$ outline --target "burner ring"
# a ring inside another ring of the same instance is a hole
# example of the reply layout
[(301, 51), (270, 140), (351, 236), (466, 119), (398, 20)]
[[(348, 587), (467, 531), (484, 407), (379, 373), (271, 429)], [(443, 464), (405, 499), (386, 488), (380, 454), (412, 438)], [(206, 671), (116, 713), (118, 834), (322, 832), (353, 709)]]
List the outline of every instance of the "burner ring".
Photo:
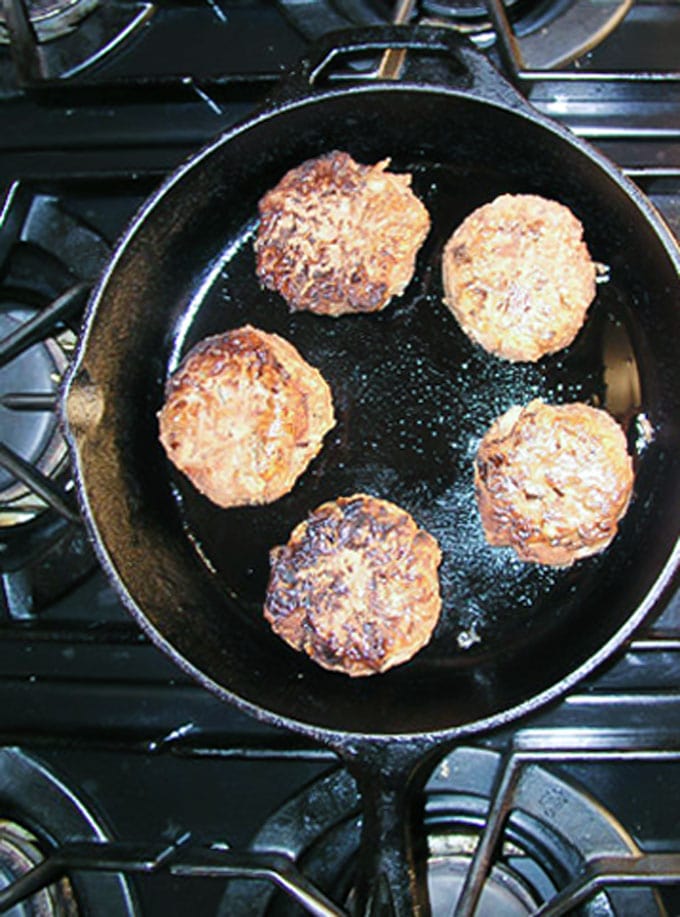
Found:
[[(99, 6), (100, 0), (27, 0), (26, 4), (30, 19), (39, 41), (43, 42), (59, 38), (74, 31), (82, 20), (93, 10)], [(0, 4), (0, 43), (9, 43), (9, 35), (5, 23), (5, 17)]]
[[(0, 887), (4, 888), (44, 861), (44, 856), (39, 847), (38, 839), (21, 825), (9, 820), (0, 820)], [(66, 879), (62, 879), (37, 893), (20, 906), (23, 913), (30, 917), (76, 917), (78, 910), (70, 882)]]
[[(475, 913), (479, 917), (495, 917), (501, 913), (505, 917), (527, 917), (535, 912), (538, 905), (534, 897), (517, 875), (502, 864), (493, 867), (487, 880)], [(471, 861), (471, 856), (459, 856), (430, 857), (428, 868), (428, 880), (431, 910), (434, 915), (452, 913), (452, 902), (458, 901)]]
[[(525, 67), (531, 70), (546, 70), (566, 65), (600, 43), (616, 28), (633, 4), (632, 0), (561, 0), (503, 0), (521, 51)], [(316, 0), (313, 17), (309, 15), (309, 4), (286, 0), (277, 0), (284, 13), (296, 29), (308, 39), (316, 39), (333, 30), (355, 26), (390, 22), (395, 6), (383, 0)], [(484, 0), (421, 0), (418, 9), (420, 23), (448, 27), (468, 36), (480, 48), (490, 48), (496, 41), (496, 35)]]
[[(74, 840), (108, 841), (110, 837), (82, 801), (42, 762), (18, 749), (0, 747), (0, 811), (6, 820), (0, 820), (0, 888), (9, 885), (7, 870), (9, 854), (15, 864), (34, 865), (44, 859), (48, 850)], [(50, 886), (12, 909), (11, 913), (20, 917), (75, 917), (76, 913), (96, 914), (100, 917), (134, 917), (138, 912), (128, 880), (123, 875), (79, 872), (54, 896), (61, 883)], [(40, 910), (36, 904), (48, 893), (53, 896), (51, 904), (61, 905), (62, 909)], [(3, 846), (14, 849), (8, 854), (2, 852)]]
[[(486, 908), (479, 913), (485, 915), (500, 913), (523, 917), (548, 900), (577, 875), (585, 862), (602, 852), (627, 854), (638, 852), (633, 840), (611, 814), (580, 786), (536, 764), (526, 767), (519, 780), (496, 868), (486, 880)], [(351, 900), (354, 864), (359, 844), (361, 803), (356, 786), (348, 773), (341, 768), (315, 781), (287, 802), (262, 827), (252, 842), (253, 850), (276, 850), (293, 858), (304, 875), (335, 901)], [(455, 900), (484, 824), (502, 760), (498, 751), (461, 746), (442, 760), (425, 787), (425, 828), (428, 844), (428, 884), (432, 897), (437, 896), (442, 909), (433, 915), (454, 913)], [(289, 903), (266, 883), (258, 881), (229, 881), (218, 911), (218, 917), (241, 913), (254, 917), (266, 914), (289, 915)], [(647, 887), (600, 892), (583, 909), (583, 914), (612, 916), (623, 911), (622, 903), (639, 917), (659, 917), (664, 912), (655, 893)]]

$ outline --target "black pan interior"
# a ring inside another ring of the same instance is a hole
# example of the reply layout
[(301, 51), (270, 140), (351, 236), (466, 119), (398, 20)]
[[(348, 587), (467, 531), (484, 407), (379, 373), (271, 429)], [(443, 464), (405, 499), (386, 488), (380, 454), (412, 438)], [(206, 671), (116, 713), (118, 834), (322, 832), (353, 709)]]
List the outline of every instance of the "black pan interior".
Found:
[[(277, 113), (221, 144), (166, 191), (134, 234), (100, 293), (82, 368), (105, 393), (105, 417), (80, 451), (85, 487), (100, 538), (134, 605), (175, 653), (211, 685), (282, 717), (337, 731), (399, 733), (464, 728), (539, 695), (564, 680), (622, 629), (652, 586), (675, 545), (680, 502), (678, 464), (680, 297), (676, 268), (649, 221), (609, 174), (559, 136), (525, 116), (442, 91), (394, 90), (350, 92)], [(382, 676), (353, 680), (320, 669), (273, 637), (261, 614), (270, 547), (285, 541), (293, 527), (321, 502), (360, 491), (393, 500), (411, 513), (442, 545), (442, 616), (431, 644), (409, 663)], [(156, 414), (162, 402), (164, 382), (186, 351), (202, 337), (247, 323), (286, 336), (324, 375), (332, 389), (338, 425), (327, 436), (323, 450), (290, 494), (268, 507), (217, 509), (168, 465), (157, 442)], [(429, 209), (433, 224), (410, 288), (381, 314), (336, 319), (289, 313), (282, 299), (257, 285), (252, 245), (258, 199), (289, 167), (337, 147), (368, 163), (391, 155), (393, 170), (413, 172), (413, 188)], [(477, 442), (497, 414), (536, 396), (554, 402), (581, 400), (607, 407), (624, 424), (636, 464), (635, 497), (614, 544), (602, 555), (560, 571), (522, 563), (509, 551), (486, 546), (475, 509), (471, 466)], [(448, 235), (471, 210), (503, 192), (535, 192), (562, 201), (582, 219), (591, 254), (611, 268), (581, 333), (569, 349), (534, 364), (510, 364), (490, 356), (470, 342), (441, 303), (440, 255)], [(643, 415), (654, 430), (652, 443), (641, 434)]]

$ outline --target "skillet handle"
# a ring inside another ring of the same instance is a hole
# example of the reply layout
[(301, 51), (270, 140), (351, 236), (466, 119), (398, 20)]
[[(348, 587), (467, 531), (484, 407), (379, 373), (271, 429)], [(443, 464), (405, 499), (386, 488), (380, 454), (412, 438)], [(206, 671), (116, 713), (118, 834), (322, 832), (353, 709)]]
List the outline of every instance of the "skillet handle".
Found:
[(369, 742), (338, 748), (359, 788), (363, 802), (362, 829), (357, 873), (350, 913), (355, 917), (425, 917), (430, 913), (426, 874), (427, 862), (426, 838), (422, 826), (422, 790), (434, 764), (446, 751), (424, 738), (404, 742), (400, 740), (383, 743)]
[[(276, 107), (330, 91), (328, 76), (343, 59), (358, 55), (400, 49), (410, 52), (409, 61), (413, 58), (415, 66), (407, 77), (399, 81), (400, 85), (439, 85), (465, 91), (480, 99), (526, 110), (530, 106), (526, 99), (504, 78), (484, 54), (465, 38), (449, 28), (419, 25), (387, 25), (340, 30), (329, 33), (310, 46), (306, 54), (269, 94), (266, 106)], [(395, 84), (395, 80), (378, 78), (356, 71), (356, 75), (347, 73), (330, 85), (343, 87), (350, 83), (362, 83), (367, 86)], [(442, 58), (432, 66), (433, 54)]]

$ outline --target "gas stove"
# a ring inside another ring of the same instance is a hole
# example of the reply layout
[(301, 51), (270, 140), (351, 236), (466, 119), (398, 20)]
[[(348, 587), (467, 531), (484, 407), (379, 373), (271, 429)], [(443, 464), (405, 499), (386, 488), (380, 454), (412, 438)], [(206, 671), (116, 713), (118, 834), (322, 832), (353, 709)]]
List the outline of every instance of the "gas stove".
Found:
[[(0, 18), (0, 322), (0, 902), (14, 914), (152, 915), (193, 911), (199, 915), (335, 914), (351, 911), (361, 815), (358, 787), (331, 751), (228, 708), (181, 673), (138, 631), (100, 571), (78, 516), (68, 460), (54, 410), (60, 382), (77, 341), (85, 301), (129, 218), (169, 172), (204, 143), (251, 112), (312, 42), (333, 29), (391, 21), (396, 12), (387, 0), (183, 0), (149, 3), (121, 0), (5, 0)], [(648, 624), (617, 657), (561, 700), (532, 716), (441, 753), (423, 793), (420, 835), (433, 914), (486, 914), (680, 915), (680, 593), (671, 589)], [(568, 0), (424, 0), (408, 16), (459, 30), (487, 52), (539, 109), (590, 140), (642, 187), (680, 239), (680, 8), (675, 1)]]

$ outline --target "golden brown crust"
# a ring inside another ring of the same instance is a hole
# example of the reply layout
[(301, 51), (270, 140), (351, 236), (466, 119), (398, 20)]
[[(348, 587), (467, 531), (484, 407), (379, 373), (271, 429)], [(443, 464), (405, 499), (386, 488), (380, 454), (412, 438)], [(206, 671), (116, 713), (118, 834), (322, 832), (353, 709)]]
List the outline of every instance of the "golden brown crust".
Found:
[(475, 482), (478, 505), (487, 541), (494, 546), (511, 546), (522, 560), (557, 566), (569, 566), (577, 559), (601, 552), (610, 544), (617, 531), (617, 524), (627, 510), (633, 487), (633, 468), (622, 429), (607, 413), (580, 403), (552, 406), (535, 399), (525, 407), (515, 406), (495, 421), (485, 435), (479, 447), (475, 463)]
[(272, 502), (288, 492), (321, 448), (323, 438), (335, 423), (330, 389), (319, 371), (308, 364), (288, 341), (250, 326), (245, 327), (207, 338), (194, 347), (167, 383), (165, 404), (159, 414), (160, 439), (171, 462), (191, 480), (195, 487), (222, 508)]
[(271, 571), (264, 612), (274, 631), (294, 649), (302, 650), (323, 667), (353, 676), (372, 675), (407, 661), (428, 642), (438, 620), (441, 604), (437, 572), (442, 555), (435, 539), (419, 527), (407, 512), (383, 499), (358, 494), (321, 505), (293, 531), (288, 544), (271, 550)]
[(403, 292), (413, 275), (416, 255), (429, 230), (430, 222), (427, 210), (410, 189), (411, 175), (386, 172), (389, 159), (370, 166), (358, 164), (347, 153), (336, 151), (306, 162), (286, 174), (277, 186), (264, 195), (259, 204), (261, 218), (255, 245), (258, 276), (264, 286), (282, 294), (292, 311), (305, 310), (331, 316), (360, 312), (371, 312), (383, 309), (392, 297)]
[(583, 226), (565, 205), (534, 195), (503, 195), (472, 212), (456, 230), (447, 243), (443, 257), (443, 278), (446, 304), (470, 338), (491, 353), (511, 361), (535, 361), (570, 344), (583, 324), (587, 310), (595, 296), (596, 267), (582, 238)]

